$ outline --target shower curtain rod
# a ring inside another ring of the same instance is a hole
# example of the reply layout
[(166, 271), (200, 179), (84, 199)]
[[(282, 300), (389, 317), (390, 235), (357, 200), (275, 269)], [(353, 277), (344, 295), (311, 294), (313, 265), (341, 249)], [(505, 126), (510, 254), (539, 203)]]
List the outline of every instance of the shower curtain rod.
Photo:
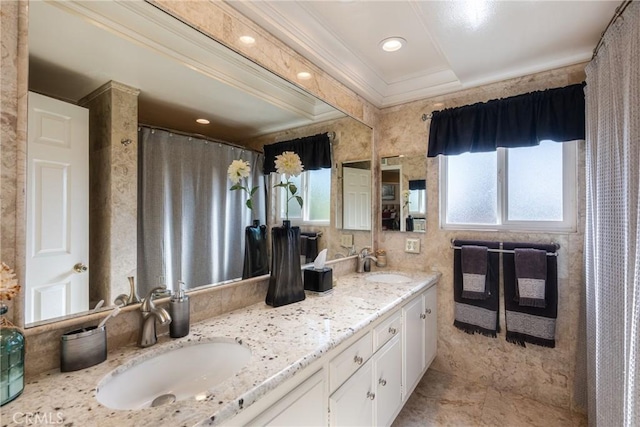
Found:
[(246, 147), (240, 145), (217, 139), (209, 137), (199, 134), (186, 132), (182, 131), (178, 131), (171, 129), (155, 126), (143, 124), (139, 124), (138, 129), (145, 127), (154, 130), (160, 130), (179, 135), (204, 140), (209, 142), (227, 145), (236, 148), (247, 151), (254, 152), (260, 154), (264, 154), (263, 152)]
[(632, 0), (624, 0), (616, 9), (613, 16), (602, 33), (598, 42), (595, 47), (593, 51), (592, 60), (596, 57), (601, 46), (602, 46), (604, 37), (611, 26), (624, 12), (628, 6), (628, 5), (632, 3)]
[[(515, 253), (515, 250), (499, 249), (487, 248), (488, 252), (501, 253), (508, 253), (512, 254)], [(556, 247), (556, 251), (554, 252), (547, 252), (547, 256), (558, 256), (558, 254), (557, 250), (560, 249), (560, 244), (556, 243), (550, 243), (552, 244)], [(455, 250), (459, 250), (463, 248), (460, 246), (455, 246), (454, 244), (454, 240), (456, 239), (452, 239), (451, 242), (451, 249)], [(502, 242), (500, 242), (500, 246), (502, 246)]]

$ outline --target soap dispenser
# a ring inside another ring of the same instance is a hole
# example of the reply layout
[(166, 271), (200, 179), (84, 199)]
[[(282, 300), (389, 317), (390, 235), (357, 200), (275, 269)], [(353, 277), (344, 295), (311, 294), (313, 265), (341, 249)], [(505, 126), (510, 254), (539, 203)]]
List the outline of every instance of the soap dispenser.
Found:
[(172, 320), (170, 326), (170, 337), (175, 338), (180, 338), (189, 334), (190, 322), (190, 309), (189, 296), (185, 294), (184, 286), (184, 282), (180, 281), (178, 283), (178, 288), (170, 298), (169, 308), (170, 316)]

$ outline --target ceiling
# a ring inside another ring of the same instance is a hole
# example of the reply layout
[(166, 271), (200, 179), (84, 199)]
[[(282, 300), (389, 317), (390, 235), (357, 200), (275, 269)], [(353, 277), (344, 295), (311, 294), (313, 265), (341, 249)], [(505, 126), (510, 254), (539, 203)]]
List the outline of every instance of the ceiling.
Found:
[[(229, 142), (241, 142), (256, 136), (344, 116), (344, 114), (301, 89), (278, 77), (145, 2), (109, 1), (62, 2), (32, 1), (29, 7), (29, 90), (75, 103), (109, 81), (113, 80), (140, 90), (138, 107), (140, 123), (204, 135)], [(198, 118), (210, 119), (211, 125), (201, 125), (194, 122)]]
[[(232, 6), (283, 41), (318, 66), (377, 107), (385, 107), (502, 80), (587, 61), (620, 1), (491, 1), (485, 0), (429, 1), (402, 0), (390, 1), (355, 0), (325, 1), (246, 1), (230, 1)], [(383, 52), (379, 46), (380, 40), (398, 35), (406, 40), (404, 48), (395, 52)]]

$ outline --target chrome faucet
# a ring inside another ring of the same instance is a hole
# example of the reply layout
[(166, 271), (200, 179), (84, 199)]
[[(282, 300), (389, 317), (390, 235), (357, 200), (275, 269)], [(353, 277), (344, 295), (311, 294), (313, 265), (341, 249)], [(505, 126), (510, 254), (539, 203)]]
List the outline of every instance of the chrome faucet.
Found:
[(357, 262), (357, 268), (356, 273), (362, 273), (366, 271), (370, 271), (370, 265), (368, 265), (372, 259), (375, 262), (377, 262), (377, 258), (368, 252), (372, 248), (364, 247), (360, 252)]
[(156, 320), (158, 320), (161, 325), (165, 325), (171, 323), (171, 318), (168, 312), (164, 308), (156, 307), (153, 302), (153, 296), (154, 292), (167, 289), (163, 286), (152, 288), (147, 295), (142, 301), (140, 308), (142, 316), (142, 324), (139, 342), (139, 346), (144, 348), (152, 346), (157, 343)]
[(122, 307), (133, 304), (141, 302), (136, 290), (135, 285), (134, 277), (129, 275), (128, 279), (130, 287), (130, 295), (122, 294), (118, 295), (114, 301), (114, 304)]

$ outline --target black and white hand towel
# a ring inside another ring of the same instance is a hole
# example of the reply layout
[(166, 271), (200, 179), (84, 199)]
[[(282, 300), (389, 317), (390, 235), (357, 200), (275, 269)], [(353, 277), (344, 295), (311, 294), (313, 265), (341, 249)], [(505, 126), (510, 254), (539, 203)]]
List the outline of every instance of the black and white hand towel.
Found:
[[(499, 253), (488, 251), (487, 256), (486, 281), (487, 293), (485, 299), (471, 299), (463, 297), (462, 249), (454, 249), (454, 291), (455, 313), (454, 326), (470, 334), (478, 333), (495, 338), (500, 330), (499, 323)], [(484, 247), (490, 249), (499, 249), (499, 242), (456, 240), (452, 243), (457, 247), (469, 246)]]
[(547, 252), (543, 250), (528, 248), (516, 248), (514, 251), (516, 282), (516, 295), (515, 300), (522, 306), (529, 306), (542, 308), (546, 307), (545, 293), (547, 270)]
[[(558, 291), (557, 286), (557, 256), (546, 256), (546, 273), (544, 291), (544, 307), (521, 305), (519, 301), (522, 297), (516, 298), (518, 284), (516, 270), (515, 253), (505, 253), (503, 255), (503, 273), (506, 328), (506, 337), (507, 341), (524, 346), (528, 343), (555, 348), (555, 335), (557, 312)], [(556, 245), (523, 243), (503, 243), (503, 249), (515, 251), (520, 248), (528, 248), (551, 253), (556, 253)]]
[(490, 290), (487, 284), (488, 256), (488, 248), (484, 246), (464, 245), (461, 248), (461, 264), (463, 280), (463, 284), (462, 297), (468, 299), (486, 299), (490, 294)]

